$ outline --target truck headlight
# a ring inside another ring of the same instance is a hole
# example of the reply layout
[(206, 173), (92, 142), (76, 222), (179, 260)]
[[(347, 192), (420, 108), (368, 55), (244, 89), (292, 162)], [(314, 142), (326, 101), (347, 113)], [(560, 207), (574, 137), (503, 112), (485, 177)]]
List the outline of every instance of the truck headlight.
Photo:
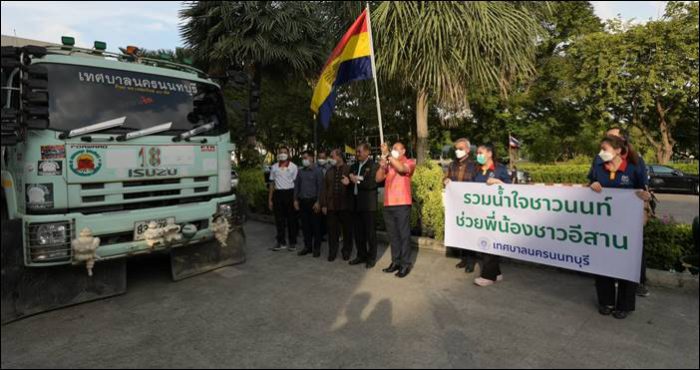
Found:
[(44, 224), (36, 227), (36, 240), (38, 245), (46, 245), (63, 244), (67, 239), (67, 229), (65, 224)]
[(71, 223), (66, 221), (52, 223), (28, 224), (27, 234), (28, 238), (27, 245), (29, 250), (28, 254), (32, 262), (50, 262), (69, 261), (71, 257)]

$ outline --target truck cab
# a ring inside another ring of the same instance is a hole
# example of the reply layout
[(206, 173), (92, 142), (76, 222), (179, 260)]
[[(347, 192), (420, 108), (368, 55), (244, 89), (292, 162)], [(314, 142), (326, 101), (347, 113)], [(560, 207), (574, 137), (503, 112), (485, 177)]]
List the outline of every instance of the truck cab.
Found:
[(64, 38), (64, 45), (44, 47), (3, 47), (2, 86), (2, 272), (3, 322), (45, 310), (121, 293), (126, 289), (124, 258), (141, 254), (170, 253), (173, 279), (177, 280), (223, 266), (244, 262), (244, 237), (231, 184), (231, 154), (233, 150), (220, 86), (198, 69), (164, 60), (139, 57), (137, 49), (131, 48), (125, 53), (110, 53), (96, 43), (94, 49), (76, 48)]

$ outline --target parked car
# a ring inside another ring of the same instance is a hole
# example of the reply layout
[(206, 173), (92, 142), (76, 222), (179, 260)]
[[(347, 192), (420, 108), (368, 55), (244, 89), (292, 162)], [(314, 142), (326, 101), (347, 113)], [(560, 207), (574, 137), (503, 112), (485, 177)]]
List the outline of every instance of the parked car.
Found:
[(686, 174), (679, 170), (667, 166), (659, 165), (649, 165), (648, 168), (649, 183), (651, 190), (658, 192), (682, 192), (687, 193), (700, 194), (699, 183), (698, 176)]

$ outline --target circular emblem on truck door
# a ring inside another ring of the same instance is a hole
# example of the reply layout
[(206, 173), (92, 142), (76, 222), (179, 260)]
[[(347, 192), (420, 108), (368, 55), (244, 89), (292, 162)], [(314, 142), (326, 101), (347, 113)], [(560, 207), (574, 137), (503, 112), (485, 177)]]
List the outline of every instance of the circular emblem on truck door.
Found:
[(102, 165), (102, 160), (99, 154), (93, 150), (85, 149), (75, 151), (71, 157), (69, 166), (72, 172), (79, 176), (90, 176), (98, 172)]

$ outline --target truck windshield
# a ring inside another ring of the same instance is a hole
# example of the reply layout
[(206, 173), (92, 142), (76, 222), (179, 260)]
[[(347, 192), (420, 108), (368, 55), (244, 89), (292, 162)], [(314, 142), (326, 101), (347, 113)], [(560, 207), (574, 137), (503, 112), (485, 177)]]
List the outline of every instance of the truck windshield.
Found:
[[(186, 131), (208, 122), (225, 122), (225, 112), (219, 88), (214, 85), (188, 80), (121, 70), (62, 64), (45, 64), (48, 70), (49, 116), (50, 128), (64, 132), (120, 117), (126, 117), (123, 127), (116, 127), (106, 132), (122, 132), (126, 130), (138, 130), (172, 122), (171, 131), (176, 132)], [(225, 129), (226, 124), (217, 124), (219, 129)], [(218, 133), (218, 129), (208, 132), (213, 135)]]

